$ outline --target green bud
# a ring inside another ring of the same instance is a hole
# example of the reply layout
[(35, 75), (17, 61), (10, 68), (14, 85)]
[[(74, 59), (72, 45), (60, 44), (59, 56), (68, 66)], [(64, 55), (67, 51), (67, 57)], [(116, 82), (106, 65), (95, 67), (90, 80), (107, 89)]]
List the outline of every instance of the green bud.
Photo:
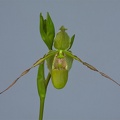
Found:
[(66, 32), (64, 31), (68, 29), (64, 28), (64, 26), (61, 26), (60, 31), (61, 32), (58, 32), (54, 40), (54, 47), (59, 50), (65, 50), (69, 48), (70, 46), (70, 38)]
[(40, 28), (39, 26), (40, 30), (40, 33), (43, 40), (47, 46), (49, 50), (52, 50), (53, 42), (55, 34), (55, 32), (54, 25), (50, 16), (48, 12), (47, 14), (47, 18), (45, 20), (43, 17), (41, 13), (40, 14)]

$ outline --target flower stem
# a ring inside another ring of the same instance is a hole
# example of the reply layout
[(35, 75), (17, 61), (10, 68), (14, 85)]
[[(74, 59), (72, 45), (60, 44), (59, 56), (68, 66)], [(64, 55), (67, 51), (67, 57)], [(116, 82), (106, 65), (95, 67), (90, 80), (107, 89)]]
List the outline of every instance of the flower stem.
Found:
[(43, 120), (43, 118), (44, 106), (45, 98), (40, 98), (40, 107), (39, 116), (39, 120)]
[(45, 81), (44, 80), (45, 86), (45, 93), (43, 97), (43, 95), (39, 95), (40, 99), (40, 105), (39, 116), (39, 120), (43, 120), (44, 108), (45, 99), (46, 97), (47, 87), (51, 77), (51, 74), (49, 72), (48, 75)]
[(37, 79), (37, 84), (38, 92), (40, 100), (40, 105), (39, 116), (39, 120), (43, 120), (44, 108), (45, 99), (47, 90), (47, 87), (51, 77), (51, 75), (49, 72), (47, 77), (45, 80), (44, 73), (44, 63), (40, 65), (39, 64)]

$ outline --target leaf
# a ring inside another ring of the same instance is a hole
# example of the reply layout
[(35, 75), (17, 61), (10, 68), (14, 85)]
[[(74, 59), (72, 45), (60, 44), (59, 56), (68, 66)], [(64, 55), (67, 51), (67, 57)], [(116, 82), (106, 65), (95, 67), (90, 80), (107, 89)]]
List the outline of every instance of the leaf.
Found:
[(70, 45), (69, 49), (71, 49), (72, 46), (74, 41), (75, 35), (75, 33), (71, 38)]
[(41, 12), (40, 15), (40, 26), (39, 27), (41, 36), (44, 42), (47, 46), (49, 50), (52, 50), (53, 42), (55, 34), (55, 30), (54, 25), (50, 16), (48, 12), (47, 15), (47, 19), (44, 19)]
[(41, 98), (45, 98), (46, 92), (45, 82), (44, 69), (44, 61), (43, 63), (39, 65), (38, 69), (37, 80), (37, 85), (38, 93), (40, 97)]

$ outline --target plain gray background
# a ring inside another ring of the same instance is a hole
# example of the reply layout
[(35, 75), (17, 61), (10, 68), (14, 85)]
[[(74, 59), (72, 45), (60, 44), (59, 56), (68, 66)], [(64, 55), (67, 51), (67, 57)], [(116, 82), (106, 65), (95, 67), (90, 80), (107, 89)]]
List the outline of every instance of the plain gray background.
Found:
[[(76, 34), (75, 40), (72, 49), (73, 53), (80, 57), (83, 60), (91, 64), (100, 70), (111, 76), (113, 78), (120, 83), (120, 14), (120, 1), (114, 0), (57, 0), (39, 0), (34, 1), (30, 0), (0, 0), (0, 92), (4, 89), (16, 78), (26, 69), (30, 67), (34, 62), (48, 52), (47, 48), (41, 39), (39, 32), (39, 13), (42, 12), (43, 16), (46, 17), (46, 12), (49, 12), (54, 23), (56, 31), (56, 33), (62, 24), (68, 29), (67, 33), (71, 36), (74, 34)], [(76, 61), (75, 60), (73, 66), (69, 74), (69, 79), (67, 84), (65, 88), (61, 90), (56, 90), (50, 82), (48, 89), (47, 94), (45, 105), (44, 120), (120, 120), (120, 87), (115, 84), (111, 81), (103, 77), (97, 73), (88, 69), (88, 68)], [(37, 93), (36, 82), (37, 67), (30, 71), (27, 75), (23, 77), (8, 91), (0, 96), (0, 120), (37, 120), (39, 113), (39, 98)]]

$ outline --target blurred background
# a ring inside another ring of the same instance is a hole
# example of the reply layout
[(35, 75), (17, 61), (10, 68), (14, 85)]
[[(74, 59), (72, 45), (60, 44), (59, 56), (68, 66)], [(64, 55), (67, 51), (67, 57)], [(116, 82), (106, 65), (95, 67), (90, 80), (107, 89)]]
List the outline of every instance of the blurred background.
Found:
[[(63, 25), (68, 28), (67, 32), (71, 37), (74, 33), (76, 35), (74, 43), (72, 49), (73, 54), (77, 55), (83, 60), (91, 64), (101, 71), (107, 74), (118, 82), (120, 83), (120, 23), (120, 0), (57, 0), (43, 0), (36, 1), (30, 0), (0, 0), (0, 91), (4, 90), (7, 86), (11, 84), (24, 70), (30, 67), (33, 63), (44, 55), (48, 50), (42, 40), (40, 36), (39, 29), (39, 17), (40, 11), (45, 18), (48, 11), (55, 25), (56, 34), (58, 32), (61, 25)], [(45, 105), (44, 120), (120, 120), (120, 87), (116, 85), (116, 84), (84, 66), (80, 63), (74, 60), (73, 66), (69, 73), (69, 79), (67, 84), (65, 88), (61, 90), (55, 89), (50, 82), (48, 87), (46, 100)], [(0, 120), (38, 120), (39, 112), (39, 96), (38, 98), (36, 83), (37, 67), (30, 71), (27, 75), (23, 77), (8, 91), (0, 95)]]

